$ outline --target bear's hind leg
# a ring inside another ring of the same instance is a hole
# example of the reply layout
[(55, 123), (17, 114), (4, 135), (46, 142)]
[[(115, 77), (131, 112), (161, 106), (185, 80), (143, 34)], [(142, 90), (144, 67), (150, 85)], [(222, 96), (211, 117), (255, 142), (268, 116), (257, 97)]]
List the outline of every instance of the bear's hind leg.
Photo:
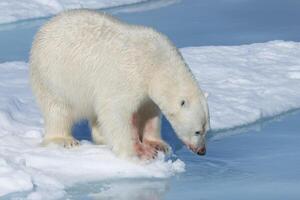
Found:
[(45, 134), (43, 142), (43, 145), (49, 145), (47, 144), (54, 143), (60, 145), (66, 148), (70, 148), (79, 145), (79, 142), (72, 136), (71, 129), (74, 122), (71, 110), (71, 108), (66, 105), (63, 104), (58, 102), (49, 102), (49, 105), (47, 106), (47, 110), (44, 110), (45, 126)]
[(45, 133), (42, 145), (46, 145), (50, 143), (55, 143), (68, 148), (79, 145), (79, 142), (73, 138), (71, 132), (71, 128), (74, 122), (74, 118), (72, 115), (72, 110), (70, 106), (66, 104), (65, 100), (56, 95), (52, 93), (43, 81), (39, 76), (39, 71), (37, 70), (35, 65), (31, 64), (31, 83), (33, 91), (36, 96), (37, 102), (43, 114), (45, 123)]

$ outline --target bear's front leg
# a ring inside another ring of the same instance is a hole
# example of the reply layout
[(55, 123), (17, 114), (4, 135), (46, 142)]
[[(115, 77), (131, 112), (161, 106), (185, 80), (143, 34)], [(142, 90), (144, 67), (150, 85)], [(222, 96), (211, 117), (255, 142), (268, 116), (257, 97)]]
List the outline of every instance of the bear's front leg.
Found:
[(158, 115), (147, 120), (146, 121), (144, 127), (143, 134), (143, 138), (142, 140), (144, 144), (153, 148), (158, 151), (160, 151), (168, 154), (169, 152), (170, 154), (170, 149), (169, 145), (164, 142), (161, 138), (161, 133), (160, 135), (161, 127), (161, 118), (159, 113)]
[(147, 160), (155, 158), (158, 152), (153, 148), (147, 145), (143, 144), (139, 138), (138, 127), (136, 123), (136, 116), (133, 114), (131, 114), (125, 110), (120, 109), (121, 113), (115, 112), (105, 113), (103, 112), (98, 115), (99, 121), (100, 119), (102, 123), (101, 129), (103, 134), (105, 138), (106, 143), (111, 147), (114, 153), (123, 158), (128, 158), (137, 157), (141, 159)]
[(142, 138), (143, 136), (141, 132), (141, 129), (139, 121), (139, 116), (136, 112), (132, 114), (131, 119), (132, 136), (134, 141), (134, 149), (138, 157), (144, 159), (153, 159), (156, 157), (157, 153), (157, 149), (154, 148), (146, 143), (142, 142)]

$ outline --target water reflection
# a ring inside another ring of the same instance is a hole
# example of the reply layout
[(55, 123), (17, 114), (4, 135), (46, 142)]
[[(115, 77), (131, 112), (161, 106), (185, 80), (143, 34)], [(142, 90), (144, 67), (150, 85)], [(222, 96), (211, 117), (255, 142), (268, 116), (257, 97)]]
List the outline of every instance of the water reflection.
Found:
[[(145, 179), (141, 180), (133, 179), (129, 179), (127, 180), (119, 180), (106, 183), (95, 183), (81, 186), (81, 185), (68, 189), (71, 191), (76, 191), (81, 190), (76, 194), (71, 194), (67, 197), (74, 199), (75, 196), (77, 200), (84, 197), (84, 199), (99, 200), (159, 200), (163, 199), (164, 195), (168, 190), (168, 181), (165, 179), (154, 180), (152, 179)], [(85, 196), (79, 197), (78, 194), (85, 194)], [(83, 186), (88, 191), (82, 191)]]

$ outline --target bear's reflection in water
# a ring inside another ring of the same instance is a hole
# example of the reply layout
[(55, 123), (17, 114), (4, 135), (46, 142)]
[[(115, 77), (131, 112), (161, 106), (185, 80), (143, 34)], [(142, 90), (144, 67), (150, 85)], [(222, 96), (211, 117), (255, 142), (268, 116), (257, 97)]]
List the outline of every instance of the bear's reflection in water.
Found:
[(115, 181), (108, 183), (102, 184), (97, 192), (93, 192), (88, 195), (91, 199), (96, 200), (159, 200), (163, 199), (164, 195), (168, 189), (168, 184), (167, 180), (159, 179), (161, 180), (127, 180)]

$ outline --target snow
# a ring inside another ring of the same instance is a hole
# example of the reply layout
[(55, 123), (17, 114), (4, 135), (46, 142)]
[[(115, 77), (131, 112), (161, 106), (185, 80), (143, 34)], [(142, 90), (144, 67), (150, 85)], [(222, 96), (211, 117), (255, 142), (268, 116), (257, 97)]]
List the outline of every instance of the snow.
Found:
[(300, 43), (295, 42), (271, 41), (271, 42), (256, 44), (236, 46), (222, 46), (216, 47), (212, 46), (204, 47), (191, 47), (180, 49), (183, 55), (199, 82), (202, 88), (209, 93), (208, 101), (211, 117), (211, 126), (213, 130), (226, 129), (255, 122), (259, 119), (273, 116), (300, 107), (300, 61), (299, 57), (300, 53)]
[(0, 23), (8, 23), (28, 19), (44, 17), (50, 16), (58, 13), (64, 10), (82, 8), (96, 9), (114, 7), (122, 5), (126, 5), (145, 1), (147, 0), (0, 0)]
[(21, 170), (15, 169), (7, 163), (5, 159), (0, 158), (0, 183), (1, 187), (0, 192), (0, 196), (4, 195), (4, 194), (16, 191), (29, 190), (33, 189), (33, 184), (31, 183), (31, 179), (29, 175), (25, 173)]
[[(1, 196), (15, 192), (28, 191), (27, 199), (55, 199), (64, 197), (66, 188), (77, 183), (96, 181), (108, 179), (125, 178), (155, 177), (162, 178), (172, 176), (185, 170), (185, 165), (181, 160), (174, 158), (166, 158), (160, 154), (158, 159), (150, 163), (131, 162), (119, 159), (105, 146), (98, 146), (85, 141), (81, 141), (81, 147), (72, 149), (66, 149), (55, 146), (41, 147), (43, 131), (43, 121), (30, 90), (28, 82), (28, 64), (24, 62), (9, 62), (0, 64), (0, 195)], [(209, 93), (208, 101), (211, 115), (211, 126), (213, 130), (225, 129), (252, 123), (262, 118), (274, 116), (283, 112), (300, 107), (300, 57), (300, 43), (295, 42), (273, 41), (265, 43), (236, 46), (228, 46), (190, 47), (181, 49), (182, 54), (204, 90)]]

